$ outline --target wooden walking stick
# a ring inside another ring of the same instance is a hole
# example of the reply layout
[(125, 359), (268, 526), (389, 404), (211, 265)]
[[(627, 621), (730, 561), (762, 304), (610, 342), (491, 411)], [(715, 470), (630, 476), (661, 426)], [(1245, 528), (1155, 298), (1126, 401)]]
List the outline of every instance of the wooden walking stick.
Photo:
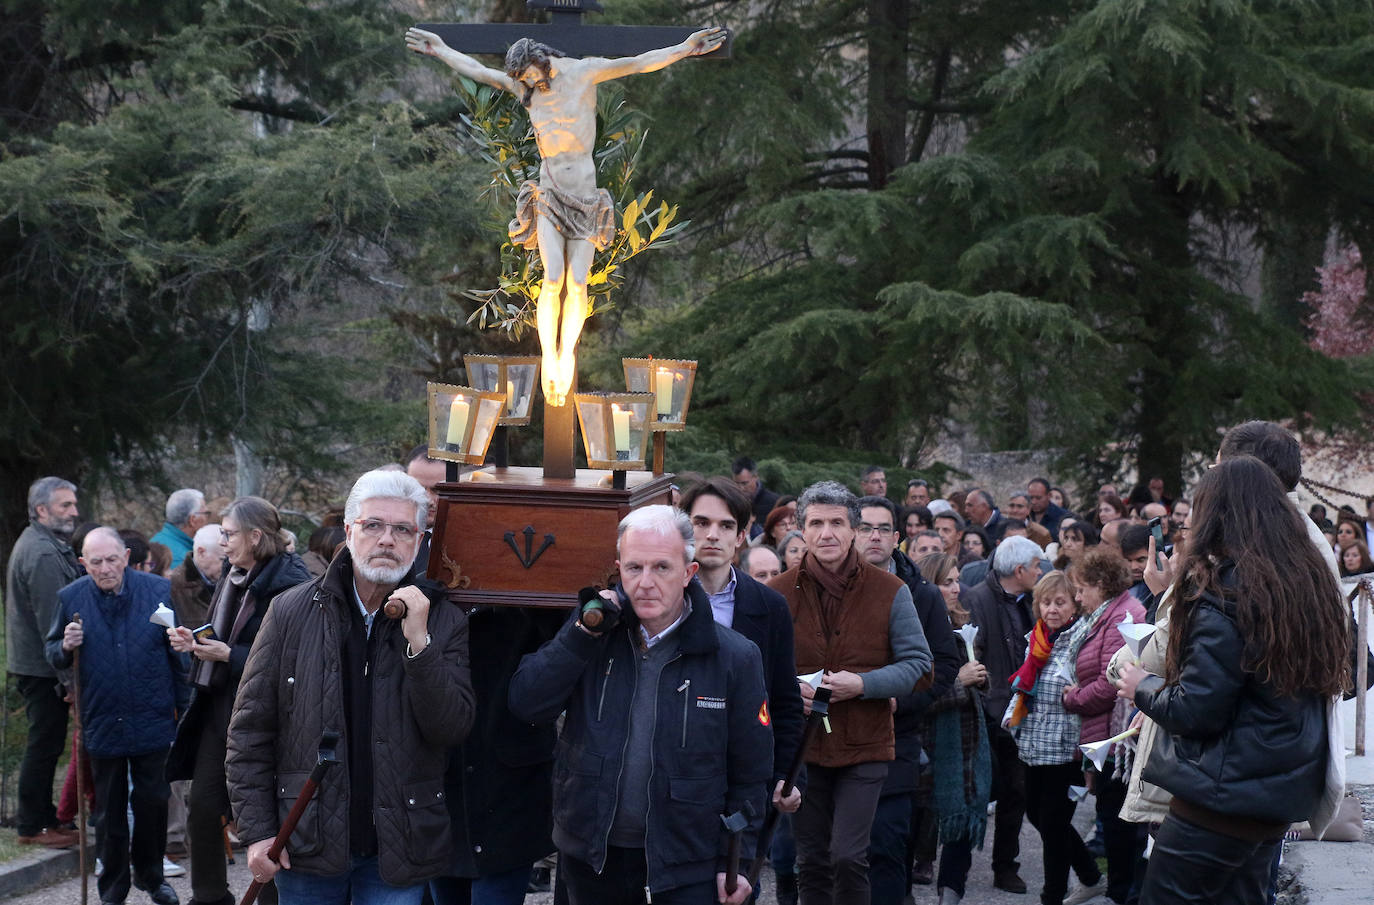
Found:
[[(828, 708), (832, 691), (827, 687), (815, 688), (810, 712), (807, 716), (801, 742), (796, 752), (780, 793), (780, 798), (786, 798), (792, 793), (804, 764), (805, 753), (810, 743), (822, 727), (829, 733)], [(756, 853), (748, 877), (751, 887), (757, 888), (758, 879), (763, 863), (767, 858), (778, 820), (781, 812), (774, 806), (767, 811), (758, 839)]]
[[(73, 648), (73, 673), (72, 690), (75, 744), (74, 756), (76, 760), (76, 780), (78, 804), (77, 827), (78, 831), (79, 868), (81, 879), (81, 905), (87, 904), (89, 879), (87, 865), (87, 807), (85, 795), (82, 759), (81, 755), (84, 741), (81, 718), (80, 671), (80, 646)], [(72, 621), (79, 625), (82, 621), (79, 613), (74, 613)]]
[[(328, 768), (339, 763), (335, 751), (341, 736), (337, 732), (325, 731), (322, 736), (318, 753), (317, 763), (302, 788), (293, 807), (283, 822), (267, 853), (271, 861), (278, 862), (281, 853), (308, 805), (313, 798)], [(259, 881), (255, 877), (243, 897), (239, 905), (252, 905), (266, 881)]]

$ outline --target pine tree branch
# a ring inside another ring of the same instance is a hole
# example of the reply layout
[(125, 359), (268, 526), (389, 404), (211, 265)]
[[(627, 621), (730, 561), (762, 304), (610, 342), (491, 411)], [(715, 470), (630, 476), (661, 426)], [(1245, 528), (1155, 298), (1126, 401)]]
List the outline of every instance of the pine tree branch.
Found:
[(283, 119), (313, 124), (323, 124), (329, 116), (326, 112), (303, 101), (292, 101), (284, 104), (256, 94), (242, 96), (229, 104), (231, 108), (244, 111), (264, 114)]

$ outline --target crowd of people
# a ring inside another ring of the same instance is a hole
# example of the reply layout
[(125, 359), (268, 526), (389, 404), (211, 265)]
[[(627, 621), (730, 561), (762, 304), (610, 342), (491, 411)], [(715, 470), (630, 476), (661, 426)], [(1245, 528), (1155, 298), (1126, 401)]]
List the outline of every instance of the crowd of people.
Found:
[[(161, 905), (179, 902), (166, 877), (189, 868), (193, 904), (230, 905), (225, 852), (240, 839), (263, 901), (291, 903), (517, 903), (552, 876), (556, 902), (745, 902), (758, 895), (756, 861), (771, 861), (778, 903), (902, 905), (922, 883), (945, 905), (969, 896), (969, 872), (990, 828), (993, 886), (1028, 894), (1019, 859), (1023, 820), (1041, 836), (1041, 904), (1271, 902), (1283, 835), (1297, 822), (1322, 832), (1343, 792), (1332, 722), (1360, 655), (1342, 577), (1371, 571), (1374, 514), (1298, 510), (1299, 444), (1278, 425), (1251, 421), (1227, 432), (1215, 462), (1185, 499), (1150, 479), (1123, 498), (1111, 484), (1077, 505), (1041, 476), (999, 500), (987, 488), (941, 489), (913, 479), (895, 500), (879, 465), (857, 474), (858, 494), (839, 481), (816, 482), (793, 498), (769, 491), (746, 456), (726, 475), (684, 477), (671, 505), (641, 506), (623, 519), (615, 540), (618, 584), (584, 590), (574, 611), (456, 604), (424, 575), (444, 467), (418, 446), (404, 463), (366, 472), (353, 485), (341, 515), (313, 533), (302, 556), (272, 503), (250, 496), (211, 506), (199, 490), (179, 489), (166, 502), (166, 525), (152, 538), (79, 519), (76, 485), (52, 476), (30, 486), (29, 524), (11, 552), (7, 578), (7, 656), (30, 719), (16, 815), (21, 844), (75, 845), (76, 795), (51, 796), (74, 698), (79, 729), (67, 780), (87, 768), (102, 903), (122, 903), (135, 887)], [(1088, 840), (1074, 827), (1075, 810), (1091, 797), (1096, 827)], [(309, 799), (283, 849), (271, 850), (293, 804)]]

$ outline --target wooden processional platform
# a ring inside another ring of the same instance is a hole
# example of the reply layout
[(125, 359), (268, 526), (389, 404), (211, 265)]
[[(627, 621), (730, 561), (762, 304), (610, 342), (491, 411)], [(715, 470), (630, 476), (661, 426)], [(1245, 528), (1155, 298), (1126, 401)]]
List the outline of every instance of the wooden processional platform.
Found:
[(579, 469), (569, 478), (546, 478), (541, 467), (486, 467), (460, 482), (438, 484), (439, 507), (431, 543), (428, 576), (450, 587), (450, 598), (462, 605), (533, 606), (568, 608), (576, 605), (579, 589), (594, 585), (604, 587), (614, 580), (617, 525), (626, 514), (642, 505), (671, 503), (672, 475), (655, 475), (647, 471), (627, 472), (625, 489), (611, 487), (611, 471)]

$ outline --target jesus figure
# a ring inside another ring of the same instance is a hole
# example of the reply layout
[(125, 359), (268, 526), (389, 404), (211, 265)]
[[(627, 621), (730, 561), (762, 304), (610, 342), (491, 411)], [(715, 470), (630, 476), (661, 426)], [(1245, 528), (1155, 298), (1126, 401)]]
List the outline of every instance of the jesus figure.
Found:
[(615, 209), (608, 191), (597, 188), (593, 152), (596, 112), (596, 85), (622, 76), (657, 71), (685, 57), (710, 53), (722, 45), (728, 33), (716, 26), (696, 32), (680, 44), (624, 58), (572, 58), (529, 38), (518, 39), (508, 50), (503, 73), (447, 46), (438, 35), (416, 28), (408, 29), (405, 39), (409, 50), (439, 59), (461, 75), (514, 94), (528, 111), (541, 159), (539, 179), (524, 182), (518, 195), (516, 215), (508, 227), (511, 241), (538, 250), (543, 266), (543, 279), (536, 307), (536, 322), (542, 353), (542, 388), (549, 405), (563, 406), (575, 378), (575, 348), (589, 310), (587, 280), (595, 252), (609, 246), (615, 232)]

